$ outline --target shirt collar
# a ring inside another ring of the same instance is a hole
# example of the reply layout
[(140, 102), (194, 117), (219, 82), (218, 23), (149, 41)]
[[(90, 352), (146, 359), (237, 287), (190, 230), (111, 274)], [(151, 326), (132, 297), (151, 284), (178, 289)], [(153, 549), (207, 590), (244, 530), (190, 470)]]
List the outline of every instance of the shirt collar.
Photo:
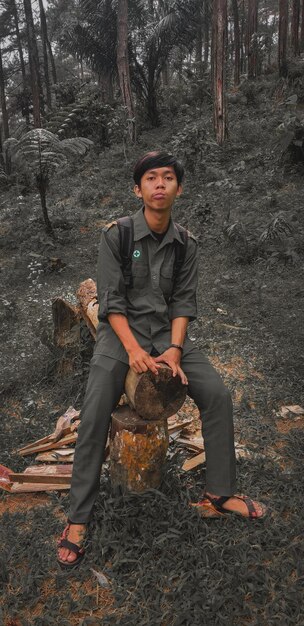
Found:
[[(133, 219), (134, 223), (134, 241), (137, 241), (147, 236), (153, 236), (144, 216), (144, 208), (142, 208), (136, 212)], [(180, 243), (184, 244), (180, 234), (171, 217), (170, 219), (169, 226), (165, 236), (161, 244), (171, 243), (176, 238)]]

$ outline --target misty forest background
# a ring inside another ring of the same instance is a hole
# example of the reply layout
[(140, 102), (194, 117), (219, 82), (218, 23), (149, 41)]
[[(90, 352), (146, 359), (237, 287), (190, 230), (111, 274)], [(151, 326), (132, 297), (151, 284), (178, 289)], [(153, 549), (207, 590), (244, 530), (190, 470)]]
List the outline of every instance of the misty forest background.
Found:
[[(238, 463), (238, 490), (269, 503), (269, 517), (255, 525), (231, 516), (214, 523), (202, 520), (188, 503), (199, 498), (204, 487), (204, 466), (182, 473), (180, 464), (188, 453), (172, 440), (162, 487), (141, 496), (112, 497), (107, 466), (103, 469), (100, 494), (91, 525), (86, 560), (70, 580), (57, 570), (55, 541), (64, 527), (68, 506), (67, 492), (16, 495), (0, 491), (0, 624), (7, 626), (88, 626), (94, 624), (133, 626), (303, 626), (303, 567), (304, 559), (302, 501), (304, 403), (303, 388), (303, 266), (304, 242), (303, 185), (304, 161), (304, 0), (17, 0), (0, 0), (0, 148), (1, 376), (0, 463), (17, 472), (36, 462), (15, 452), (23, 444), (48, 435), (69, 406), (81, 408), (94, 342), (83, 323), (80, 340), (64, 349), (55, 342), (51, 301), (59, 297), (77, 305), (76, 294), (80, 281), (96, 277), (96, 262), (101, 228), (120, 215), (133, 213), (140, 206), (132, 191), (132, 166), (146, 150), (165, 149), (179, 156), (186, 168), (184, 191), (174, 207), (175, 220), (191, 230), (198, 242), (200, 263), (198, 298), (199, 317), (190, 325), (189, 336), (206, 353), (231, 390), (234, 402), (236, 443), (248, 451)], [(103, 589), (91, 568), (107, 575), (111, 585)], [(183, 416), (199, 418), (190, 399), (183, 408)]]

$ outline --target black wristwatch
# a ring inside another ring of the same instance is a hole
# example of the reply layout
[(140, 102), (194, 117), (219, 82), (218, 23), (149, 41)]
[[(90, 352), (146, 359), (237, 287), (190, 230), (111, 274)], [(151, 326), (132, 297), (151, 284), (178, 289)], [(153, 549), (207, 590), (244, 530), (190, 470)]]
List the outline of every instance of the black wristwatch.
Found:
[(183, 346), (178, 344), (172, 343), (171, 343), (169, 347), (170, 348), (176, 348), (180, 350), (182, 354), (183, 350)]

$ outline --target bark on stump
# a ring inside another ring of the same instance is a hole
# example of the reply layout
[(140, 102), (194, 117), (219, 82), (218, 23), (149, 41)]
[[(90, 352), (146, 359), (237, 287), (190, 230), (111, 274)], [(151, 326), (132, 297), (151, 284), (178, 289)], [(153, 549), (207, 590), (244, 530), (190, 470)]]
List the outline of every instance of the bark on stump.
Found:
[(163, 465), (165, 460), (169, 442), (167, 422), (163, 419), (145, 421), (133, 410), (128, 405), (117, 407), (112, 416), (110, 452), (110, 471), (112, 486), (115, 490), (119, 489), (123, 493), (130, 491), (143, 492), (150, 488), (158, 488), (161, 482)]
[(162, 365), (157, 376), (149, 371), (139, 375), (130, 369), (126, 378), (125, 390), (132, 408), (127, 405), (121, 406), (113, 412), (110, 439), (110, 473), (113, 487), (123, 492), (133, 491), (142, 492), (150, 488), (158, 488), (161, 482), (163, 466), (165, 460), (169, 442), (167, 418), (175, 413), (182, 405), (186, 396), (186, 388), (181, 382), (180, 377), (172, 377), (172, 370), (165, 365)]
[(61, 298), (57, 298), (53, 300), (52, 307), (52, 311), (54, 327), (54, 343), (60, 352), (60, 359), (57, 364), (57, 374), (61, 376), (71, 373), (75, 367), (75, 360), (79, 353), (80, 338), (79, 325), (80, 315), (78, 309)]
[(168, 366), (161, 364), (158, 375), (154, 375), (151, 370), (139, 375), (130, 369), (127, 375), (125, 383), (125, 391), (131, 406), (140, 416), (146, 420), (166, 419), (176, 413), (181, 407), (185, 400), (187, 387), (183, 385), (179, 376), (173, 377), (172, 371)]

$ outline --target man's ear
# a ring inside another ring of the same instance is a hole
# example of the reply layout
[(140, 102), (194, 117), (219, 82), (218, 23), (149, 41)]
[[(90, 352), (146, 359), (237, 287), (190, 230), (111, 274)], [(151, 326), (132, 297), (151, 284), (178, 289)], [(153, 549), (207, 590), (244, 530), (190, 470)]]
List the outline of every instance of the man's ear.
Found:
[(181, 184), (179, 184), (177, 191), (177, 192), (176, 196), (178, 197), (182, 194), (183, 190), (183, 188)]
[(134, 190), (135, 195), (139, 198), (142, 198), (142, 193), (140, 187), (137, 185), (135, 185), (133, 190)]

